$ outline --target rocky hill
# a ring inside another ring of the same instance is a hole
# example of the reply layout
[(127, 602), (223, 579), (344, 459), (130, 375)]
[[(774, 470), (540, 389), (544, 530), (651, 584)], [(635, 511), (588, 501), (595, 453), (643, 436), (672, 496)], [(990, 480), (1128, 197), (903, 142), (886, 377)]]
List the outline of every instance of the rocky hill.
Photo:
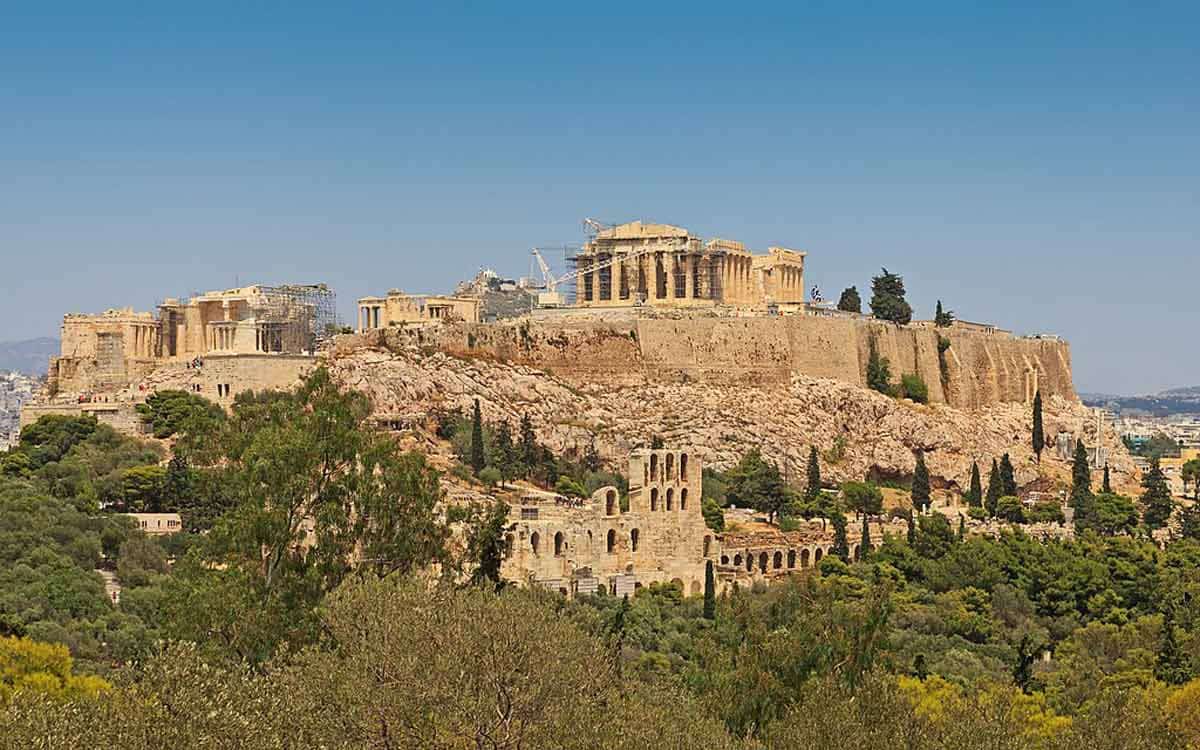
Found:
[[(556, 371), (519, 362), (448, 352), (418, 337), (390, 331), (344, 341), (330, 353), (328, 363), (339, 382), (370, 394), (381, 419), (405, 425), (422, 425), (439, 409), (468, 409), (478, 397), (486, 420), (517, 420), (528, 412), (541, 439), (554, 449), (581, 448), (594, 442), (601, 455), (618, 467), (629, 450), (658, 435), (669, 444), (694, 446), (710, 464), (728, 468), (747, 449), (757, 446), (791, 473), (802, 474), (811, 444), (824, 454), (825, 477), (833, 481), (860, 479), (870, 473), (880, 477), (907, 478), (915, 465), (914, 450), (922, 450), (937, 486), (965, 486), (973, 459), (985, 469), (1004, 452), (1011, 452), (1019, 483), (1029, 483), (1040, 475), (1029, 443), (1030, 409), (1025, 403), (996, 403), (971, 412), (940, 404), (920, 405), (887, 397), (845, 381), (794, 374), (785, 380), (660, 379), (634, 369), (618, 380), (586, 369)], [(1076, 399), (1053, 394), (1045, 400), (1046, 433), (1051, 440), (1061, 431), (1084, 436), (1090, 446), (1095, 443), (1093, 417)], [(1111, 431), (1103, 439), (1110, 452), (1115, 485), (1133, 485), (1135, 468)], [(1066, 478), (1068, 467), (1045, 451), (1041, 474)]]

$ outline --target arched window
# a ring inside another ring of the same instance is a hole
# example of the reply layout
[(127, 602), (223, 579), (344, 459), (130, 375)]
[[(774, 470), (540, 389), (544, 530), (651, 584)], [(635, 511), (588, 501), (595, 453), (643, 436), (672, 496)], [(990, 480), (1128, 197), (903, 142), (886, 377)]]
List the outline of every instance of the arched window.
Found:
[(687, 508), (687, 503), (688, 489), (683, 487), (680, 491), (679, 500), (679, 509), (684, 512)]
[(777, 570), (782, 568), (783, 562), (783, 557), (782, 552), (777, 550), (774, 554), (773, 559), (773, 567)]
[(711, 552), (711, 544), (712, 538), (709, 534), (703, 537), (703, 556), (707, 558)]
[(650, 511), (656, 511), (658, 507), (658, 488), (651, 488), (650, 493)]
[(563, 554), (565, 547), (565, 541), (563, 533), (560, 531), (555, 534), (554, 539), (554, 556), (560, 556)]
[(787, 567), (790, 569), (794, 569), (796, 566), (796, 550), (789, 550), (787, 560)]
[(673, 481), (675, 478), (675, 473), (674, 454), (668, 452), (665, 456), (665, 465), (666, 475), (665, 477), (666, 481)]
[(637, 552), (638, 548), (639, 534), (639, 530), (635, 528), (630, 533), (631, 551)]
[(616, 514), (619, 508), (618, 499), (617, 494), (615, 490), (609, 489), (606, 494), (606, 515), (611, 516)]
[(657, 481), (658, 477), (658, 458), (657, 454), (651, 454), (650, 459), (650, 466), (649, 473), (650, 481)]
[(530, 542), (532, 550), (535, 556), (539, 554), (540, 536), (537, 532), (533, 532), (530, 537)]
[(680, 481), (686, 482), (688, 478), (687, 470), (688, 466), (688, 455), (685, 453), (681, 453), (679, 460), (679, 473)]
[(760, 553), (759, 559), (759, 563), (760, 571), (764, 573), (767, 571), (768, 563), (768, 555), (765, 551)]
[(607, 536), (607, 552), (611, 555), (615, 550), (616, 538), (616, 534), (615, 530), (609, 530)]
[(666, 510), (669, 511), (673, 510), (674, 500), (674, 489), (669, 487), (666, 491)]

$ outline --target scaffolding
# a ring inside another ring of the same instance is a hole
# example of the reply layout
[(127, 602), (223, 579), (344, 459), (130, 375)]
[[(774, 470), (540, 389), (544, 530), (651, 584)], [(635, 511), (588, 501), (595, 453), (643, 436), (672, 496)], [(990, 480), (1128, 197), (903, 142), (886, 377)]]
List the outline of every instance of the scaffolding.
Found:
[(291, 351), (296, 350), (315, 350), (318, 344), (330, 338), (340, 330), (336, 304), (336, 295), (327, 285), (323, 284), (297, 285), (259, 286), (260, 295), (252, 307), (253, 317), (264, 324), (264, 334), (270, 337), (271, 350)]

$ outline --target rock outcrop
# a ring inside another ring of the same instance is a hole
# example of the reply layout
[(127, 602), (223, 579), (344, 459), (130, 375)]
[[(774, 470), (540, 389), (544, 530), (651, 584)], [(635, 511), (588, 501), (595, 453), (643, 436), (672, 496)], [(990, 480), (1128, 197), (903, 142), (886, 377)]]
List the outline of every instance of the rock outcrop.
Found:
[[(786, 379), (657, 378), (628, 367), (621, 378), (587, 367), (537, 367), (513, 358), (451, 354), (428, 339), (396, 331), (344, 341), (329, 355), (328, 364), (339, 382), (370, 394), (381, 420), (419, 425), (440, 409), (468, 409), (478, 397), (486, 420), (517, 420), (528, 413), (541, 440), (557, 451), (594, 445), (613, 466), (656, 434), (668, 444), (695, 446), (708, 466), (729, 467), (750, 447), (758, 447), (794, 476), (803, 473), (810, 445), (822, 451), (824, 476), (832, 482), (868, 476), (907, 477), (915, 465), (915, 451), (923, 450), (936, 486), (965, 487), (972, 461), (978, 461), (985, 478), (992, 459), (1010, 452), (1020, 484), (1031, 482), (1040, 474), (1064, 475), (1067, 467), (1045, 450), (1040, 473), (1029, 442), (1031, 411), (1025, 403), (995, 402), (970, 412), (942, 404), (919, 405), (885, 396), (848, 382), (793, 373)], [(1045, 397), (1045, 429), (1051, 441), (1060, 431), (1084, 436), (1090, 446), (1095, 444), (1094, 419), (1071, 393)], [(592, 329), (581, 342), (563, 341), (562, 351), (580, 353), (588, 345), (613, 351), (603, 356), (633, 355), (633, 338), (611, 329), (603, 342)], [(1136, 470), (1114, 433), (1105, 432), (1115, 484), (1131, 483)]]

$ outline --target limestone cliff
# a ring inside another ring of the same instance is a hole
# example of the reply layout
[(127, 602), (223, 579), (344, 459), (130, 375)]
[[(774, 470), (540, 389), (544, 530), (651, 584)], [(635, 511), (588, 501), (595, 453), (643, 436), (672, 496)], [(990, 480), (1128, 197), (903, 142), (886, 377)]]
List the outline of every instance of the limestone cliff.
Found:
[[(757, 446), (795, 476), (802, 473), (811, 444), (824, 453), (825, 476), (832, 481), (861, 478), (871, 472), (884, 476), (908, 476), (915, 465), (914, 450), (922, 449), (937, 486), (965, 486), (973, 459), (984, 469), (1004, 452), (1011, 453), (1020, 483), (1031, 482), (1038, 474), (1029, 443), (1030, 411), (1026, 403), (992, 402), (970, 411), (941, 404), (922, 406), (884, 396), (852, 383), (825, 377), (770, 371), (770, 377), (743, 378), (756, 364), (731, 362), (725, 378), (719, 370), (683, 371), (668, 379), (648, 370), (638, 351), (649, 340), (667, 347), (675, 321), (656, 321), (633, 331), (594, 325), (581, 332), (565, 331), (527, 346), (519, 358), (520, 343), (473, 341), (469, 356), (443, 351), (444, 336), (390, 331), (342, 340), (327, 362), (342, 384), (370, 394), (382, 419), (418, 425), (440, 408), (468, 409), (477, 397), (487, 420), (504, 418), (515, 421), (528, 412), (541, 440), (557, 450), (594, 444), (615, 467), (633, 449), (657, 433), (670, 445), (690, 445), (702, 452), (705, 463), (727, 468), (748, 448)], [(1068, 379), (1045, 399), (1046, 432), (1051, 439), (1060, 431), (1085, 435), (1089, 445), (1095, 445), (1094, 426), (1088, 412), (1075, 398)], [(1116, 485), (1131, 483), (1135, 468), (1114, 434), (1106, 432), (1103, 443), (1109, 450)], [(776, 342), (739, 343), (747, 357), (784, 357), (790, 346)], [(981, 357), (1005, 354), (965, 338), (952, 344)], [(736, 336), (738, 321), (710, 328), (707, 341)], [(1044, 469), (1062, 477), (1067, 467), (1044, 452)], [(1000, 377), (981, 379), (999, 388)], [(1056, 349), (1048, 346), (1045, 356), (1058, 356)]]
[(768, 384), (785, 384), (795, 375), (832, 379), (863, 386), (871, 342), (889, 360), (895, 381), (903, 374), (918, 374), (927, 384), (931, 401), (971, 410), (1008, 402), (1030, 403), (1035, 392), (1077, 401), (1072, 381), (1069, 346), (1058, 339), (1025, 338), (961, 325), (944, 329), (898, 325), (861, 318), (800, 316), (727, 317), (680, 314), (670, 316), (615, 319), (573, 318), (493, 324), (447, 326), (427, 333), (428, 344), (460, 355), (519, 362), (562, 375), (612, 383), (653, 381)]

